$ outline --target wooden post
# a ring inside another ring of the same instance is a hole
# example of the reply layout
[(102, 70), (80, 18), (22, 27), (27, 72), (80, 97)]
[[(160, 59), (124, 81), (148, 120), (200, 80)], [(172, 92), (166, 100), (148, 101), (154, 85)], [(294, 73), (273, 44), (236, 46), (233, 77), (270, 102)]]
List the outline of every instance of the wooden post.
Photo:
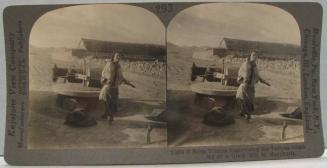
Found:
[[(86, 75), (86, 61), (84, 57), (83, 60), (82, 71), (83, 75)], [(83, 86), (86, 86), (86, 82), (87, 81), (83, 80)]]
[(149, 122), (147, 125), (147, 129), (146, 140), (147, 144), (150, 144), (151, 142), (151, 135), (150, 135), (153, 128), (151, 124)]
[(286, 129), (288, 125), (285, 119), (283, 122), (282, 135), (282, 137), (281, 138), (283, 142), (286, 138)]

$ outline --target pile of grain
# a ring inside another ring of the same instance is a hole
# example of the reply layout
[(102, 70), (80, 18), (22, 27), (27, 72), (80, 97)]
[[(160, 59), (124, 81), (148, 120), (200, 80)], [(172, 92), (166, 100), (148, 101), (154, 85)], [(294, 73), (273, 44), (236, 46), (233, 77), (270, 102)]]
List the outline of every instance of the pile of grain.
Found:
[[(287, 75), (298, 76), (300, 75), (300, 61), (296, 60), (281, 60), (263, 59), (259, 59), (258, 58), (257, 63), (259, 70), (263, 70), (271, 72), (279, 73)], [(243, 58), (227, 57), (224, 60), (225, 65), (230, 66), (234, 66), (238, 67), (247, 59)], [(222, 59), (218, 61), (217, 61), (216, 65), (222, 66)]]
[[(124, 72), (130, 72), (139, 74), (149, 76), (156, 78), (165, 78), (166, 72), (166, 65), (164, 62), (154, 61), (129, 61), (121, 60), (120, 63), (122, 67)], [(94, 68), (103, 68), (105, 64), (105, 61), (101, 60), (94, 60), (96, 59), (92, 60), (92, 65), (90, 65)]]
[(135, 62), (122, 62), (121, 64), (125, 71), (130, 72), (137, 73), (149, 76), (158, 77), (160, 78), (165, 77), (166, 73), (166, 64), (162, 62), (154, 61), (146, 61), (148, 62), (142, 61), (137, 61)]

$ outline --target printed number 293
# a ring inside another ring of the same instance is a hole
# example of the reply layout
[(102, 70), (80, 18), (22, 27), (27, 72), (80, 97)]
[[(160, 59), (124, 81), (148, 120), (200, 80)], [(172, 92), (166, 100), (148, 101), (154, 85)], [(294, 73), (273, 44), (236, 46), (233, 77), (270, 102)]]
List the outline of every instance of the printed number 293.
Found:
[(173, 5), (171, 4), (159, 4), (155, 6), (156, 12), (159, 13), (169, 13), (173, 11)]

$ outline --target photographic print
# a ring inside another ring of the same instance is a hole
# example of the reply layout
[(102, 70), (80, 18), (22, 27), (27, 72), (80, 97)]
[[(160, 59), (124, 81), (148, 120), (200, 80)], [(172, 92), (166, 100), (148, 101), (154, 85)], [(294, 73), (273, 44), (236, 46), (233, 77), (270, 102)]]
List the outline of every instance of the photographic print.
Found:
[(165, 97), (166, 80), (165, 43), (164, 26), (156, 16), (144, 9), (130, 5), (108, 4), (99, 4), (97, 5), (80, 5), (62, 8), (45, 13), (35, 22), (30, 35), (29, 56), (29, 73), (30, 77), (29, 94), (28, 148), (32, 149), (57, 148), (96, 148), (143, 147), (166, 146)]
[(323, 8), (319, 3), (305, 2), (260, 2), (256, 3), (236, 2), (155, 2), (141, 3), (34, 5), (8, 6), (4, 11), (4, 31), (6, 50), (7, 104), (5, 159), (9, 164), (20, 165), (64, 165), (188, 163), (288, 159), (321, 156), (324, 150), (321, 121), (319, 79), (320, 52)]
[(281, 9), (270, 5), (262, 4), (238, 3), (212, 3), (196, 5), (185, 9), (176, 15), (170, 23), (167, 32), (168, 49), (167, 62), (168, 67), (167, 76), (167, 96), (169, 116), (168, 141), (168, 146), (211, 146), (244, 145), (300, 142), (304, 142), (302, 114), (300, 66), (301, 44), (301, 39), (299, 27), (292, 15)]

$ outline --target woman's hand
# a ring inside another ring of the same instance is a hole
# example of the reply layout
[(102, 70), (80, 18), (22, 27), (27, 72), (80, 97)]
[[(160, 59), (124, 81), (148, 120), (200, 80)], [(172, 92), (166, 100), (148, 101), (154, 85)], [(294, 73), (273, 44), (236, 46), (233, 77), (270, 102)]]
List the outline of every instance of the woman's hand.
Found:
[(129, 83), (125, 83), (128, 85), (132, 87), (132, 88), (136, 88), (135, 85), (134, 86), (131, 82), (127, 82)]
[(239, 76), (237, 79), (237, 83), (239, 84), (243, 83), (244, 78)]
[(262, 83), (268, 86), (271, 86), (271, 84), (264, 80), (261, 80), (261, 84)]

